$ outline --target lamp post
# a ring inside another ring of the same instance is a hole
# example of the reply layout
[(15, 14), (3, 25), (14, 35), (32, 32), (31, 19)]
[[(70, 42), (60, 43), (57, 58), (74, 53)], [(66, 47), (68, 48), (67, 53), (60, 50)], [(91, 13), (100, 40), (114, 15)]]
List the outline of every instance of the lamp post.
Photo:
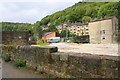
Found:
[(65, 27), (66, 25), (66, 39), (68, 39), (68, 28), (67, 30), (68, 27), (66, 23)]

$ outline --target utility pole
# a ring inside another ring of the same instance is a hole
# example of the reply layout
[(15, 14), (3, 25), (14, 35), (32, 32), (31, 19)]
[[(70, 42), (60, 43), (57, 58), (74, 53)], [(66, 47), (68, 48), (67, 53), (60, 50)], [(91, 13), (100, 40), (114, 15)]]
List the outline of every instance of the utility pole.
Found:
[(66, 26), (66, 37), (68, 40), (68, 30), (67, 27), (69, 26)]

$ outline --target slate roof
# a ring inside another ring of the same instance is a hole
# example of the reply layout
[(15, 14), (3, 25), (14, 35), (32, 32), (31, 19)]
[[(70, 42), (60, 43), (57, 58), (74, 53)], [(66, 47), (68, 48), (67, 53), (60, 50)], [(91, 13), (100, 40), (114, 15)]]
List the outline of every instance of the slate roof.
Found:
[(107, 18), (102, 18), (97, 20), (93, 20), (88, 23), (92, 22), (95, 22), (105, 20), (112, 19), (114, 17), (109, 17)]
[(48, 32), (43, 35), (44, 36), (48, 35), (54, 32)]

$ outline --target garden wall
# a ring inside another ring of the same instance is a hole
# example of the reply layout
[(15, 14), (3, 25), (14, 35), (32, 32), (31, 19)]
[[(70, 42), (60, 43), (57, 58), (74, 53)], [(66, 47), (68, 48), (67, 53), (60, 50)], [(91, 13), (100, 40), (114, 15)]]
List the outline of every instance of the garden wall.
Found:
[(51, 47), (45, 46), (47, 47), (30, 46), (5, 46), (4, 44), (3, 49), (3, 57), (5, 53), (6, 54), (10, 54), (11, 55), (11, 59), (13, 60), (21, 58), (26, 61), (27, 66), (28, 68), (32, 68), (39, 71), (45, 72), (49, 74), (51, 74), (58, 77), (67, 78), (71, 77), (72, 78), (76, 77), (83, 78), (118, 78), (118, 61), (119, 63), (118, 57), (106, 56), (102, 56), (86, 54), (68, 53), (57, 52), (57, 47)]

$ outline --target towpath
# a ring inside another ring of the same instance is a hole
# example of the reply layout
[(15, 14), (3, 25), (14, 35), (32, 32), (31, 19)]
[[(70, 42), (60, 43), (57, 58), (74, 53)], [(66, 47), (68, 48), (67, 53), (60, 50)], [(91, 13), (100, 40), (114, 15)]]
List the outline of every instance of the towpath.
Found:
[(53, 77), (47, 74), (41, 74), (32, 70), (29, 70), (25, 68), (21, 68), (19, 69), (17, 68), (11, 63), (6, 62), (2, 61), (2, 78), (46, 78)]

